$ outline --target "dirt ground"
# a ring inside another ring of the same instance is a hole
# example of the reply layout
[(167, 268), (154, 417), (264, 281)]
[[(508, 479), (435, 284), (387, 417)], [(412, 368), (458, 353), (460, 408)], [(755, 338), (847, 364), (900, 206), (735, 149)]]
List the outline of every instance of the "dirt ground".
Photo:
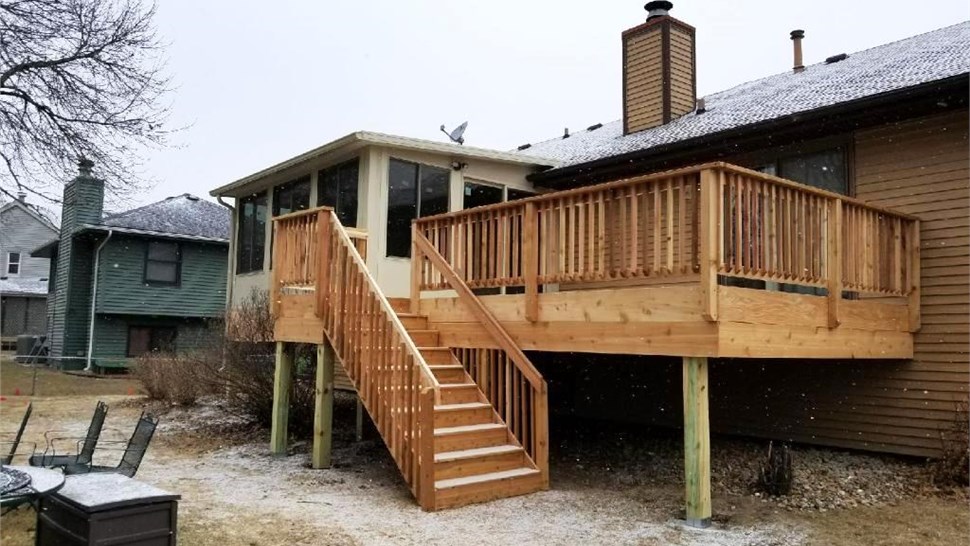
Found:
[[(683, 495), (678, 470), (638, 479), (647, 470), (635, 454), (620, 453), (608, 462), (582, 459), (583, 438), (553, 447), (550, 491), (437, 513), (423, 513), (416, 505), (378, 437), (370, 430), (362, 443), (353, 441), (353, 399), (337, 398), (333, 469), (310, 470), (306, 443), (296, 442), (289, 457), (273, 457), (267, 452), (268, 435), (247, 425), (213, 403), (187, 410), (147, 404), (143, 397), (113, 394), (34, 398), (34, 412), (24, 440), (43, 444), (43, 430), (66, 429), (82, 435), (97, 399), (105, 399), (110, 406), (104, 437), (125, 438), (143, 407), (162, 412), (162, 423), (137, 478), (182, 495), (179, 518), (180, 543), (189, 545), (390, 544), (584, 544), (806, 546), (866, 544), (887, 545), (965, 545), (970, 537), (970, 512), (965, 495), (922, 495), (895, 503), (824, 511), (790, 511), (752, 495), (726, 491), (714, 483), (715, 525), (703, 531), (684, 528), (680, 520)], [(0, 519), (0, 543), (11, 546), (32, 544), (35, 513), (22, 508)], [(8, 396), (0, 402), (0, 429), (10, 429), (18, 421), (28, 399)], [(634, 442), (630, 452), (644, 451)]]

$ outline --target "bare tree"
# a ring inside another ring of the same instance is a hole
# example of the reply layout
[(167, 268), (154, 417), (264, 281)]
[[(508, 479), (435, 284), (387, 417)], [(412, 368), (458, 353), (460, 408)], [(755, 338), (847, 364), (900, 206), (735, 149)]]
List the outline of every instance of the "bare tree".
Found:
[(170, 85), (163, 69), (162, 47), (154, 28), (155, 5), (144, 5), (136, 0), (0, 0), (0, 161), (0, 193), (12, 199), (17, 192), (28, 192), (54, 203), (60, 200), (62, 185), (72, 174), (80, 156), (96, 162), (98, 175), (105, 180), (107, 193), (118, 199), (148, 185), (140, 169), (145, 151), (165, 145), (168, 105), (163, 102)]

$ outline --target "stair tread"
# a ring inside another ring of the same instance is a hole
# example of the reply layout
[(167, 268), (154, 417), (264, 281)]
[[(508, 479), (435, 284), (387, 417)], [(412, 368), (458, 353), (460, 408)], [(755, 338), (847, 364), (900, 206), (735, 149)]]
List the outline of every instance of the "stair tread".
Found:
[(455, 383), (453, 384), (441, 384), (439, 388), (446, 389), (451, 389), (472, 388), (477, 388), (477, 385), (474, 383)]
[(437, 453), (434, 457), (436, 462), (447, 462), (462, 459), (472, 458), (490, 455), (495, 455), (513, 453), (522, 451), (521, 447), (511, 444), (503, 445), (475, 448)]
[(480, 424), (435, 428), (433, 433), (437, 436), (440, 436), (470, 432), (488, 431), (498, 429), (505, 429), (507, 425), (500, 423), (484, 423)]
[(434, 406), (434, 411), (447, 411), (452, 410), (475, 409), (490, 407), (492, 406), (488, 403), (482, 402), (472, 402), (468, 403), (444, 404)]
[(419, 351), (451, 351), (450, 347), (442, 346), (417, 346)]
[(538, 469), (525, 467), (510, 470), (473, 475), (457, 478), (444, 479), (435, 481), (435, 488), (439, 490), (492, 481), (533, 475), (537, 475), (540, 473)]
[(436, 370), (454, 369), (463, 368), (463, 366), (459, 364), (429, 364), (429, 369)]

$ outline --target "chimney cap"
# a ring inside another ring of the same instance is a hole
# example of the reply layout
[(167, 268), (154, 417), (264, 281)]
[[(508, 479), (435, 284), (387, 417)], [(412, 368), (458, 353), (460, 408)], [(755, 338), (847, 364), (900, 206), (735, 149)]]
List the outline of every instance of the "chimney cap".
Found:
[(27, 194), (25, 191), (19, 191), (17, 194), (17, 200), (21, 202), (21, 203), (25, 203), (26, 202)]
[(83, 176), (90, 176), (92, 172), (92, 168), (94, 167), (94, 162), (87, 158), (83, 157), (78, 161), (79, 174)]
[(667, 16), (669, 11), (673, 6), (672, 2), (665, 0), (655, 0), (645, 4), (644, 8), (648, 13), (647, 22), (657, 17)]
[(791, 31), (790, 34), (792, 40), (805, 38), (804, 37), (805, 33), (805, 31), (800, 29), (796, 29)]

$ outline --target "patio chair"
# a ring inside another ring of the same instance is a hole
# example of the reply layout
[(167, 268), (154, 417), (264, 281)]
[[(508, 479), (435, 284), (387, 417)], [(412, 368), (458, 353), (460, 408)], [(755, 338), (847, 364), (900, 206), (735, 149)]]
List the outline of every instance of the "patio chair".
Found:
[[(28, 461), (31, 466), (57, 468), (75, 464), (90, 464), (93, 454), (104, 424), (109, 407), (103, 402), (99, 400), (85, 437), (52, 436), (63, 432), (53, 431), (45, 432), (46, 447), (44, 453), (32, 455)], [(57, 454), (55, 443), (56, 441), (72, 440), (75, 444), (73, 448), (62, 454)]]
[[(117, 466), (102, 466), (94, 465), (92, 460), (85, 464), (80, 463), (67, 465), (63, 469), (65, 474), (70, 475), (100, 472), (121, 474), (128, 477), (133, 477), (138, 469), (158, 424), (158, 418), (151, 414), (143, 412), (131, 437), (123, 449), (123, 453)], [(102, 441), (96, 446), (96, 450), (122, 451), (121, 447), (111, 448), (104, 445), (119, 445), (125, 443), (121, 441)]]
[(0, 465), (9, 465), (16, 453), (21, 441), (24, 432), (30, 416), (32, 412), (32, 403), (29, 403), (27, 408), (24, 414), (20, 425), (12, 441), (2, 441), (0, 444), (9, 446), (7, 454), (0, 455)]

